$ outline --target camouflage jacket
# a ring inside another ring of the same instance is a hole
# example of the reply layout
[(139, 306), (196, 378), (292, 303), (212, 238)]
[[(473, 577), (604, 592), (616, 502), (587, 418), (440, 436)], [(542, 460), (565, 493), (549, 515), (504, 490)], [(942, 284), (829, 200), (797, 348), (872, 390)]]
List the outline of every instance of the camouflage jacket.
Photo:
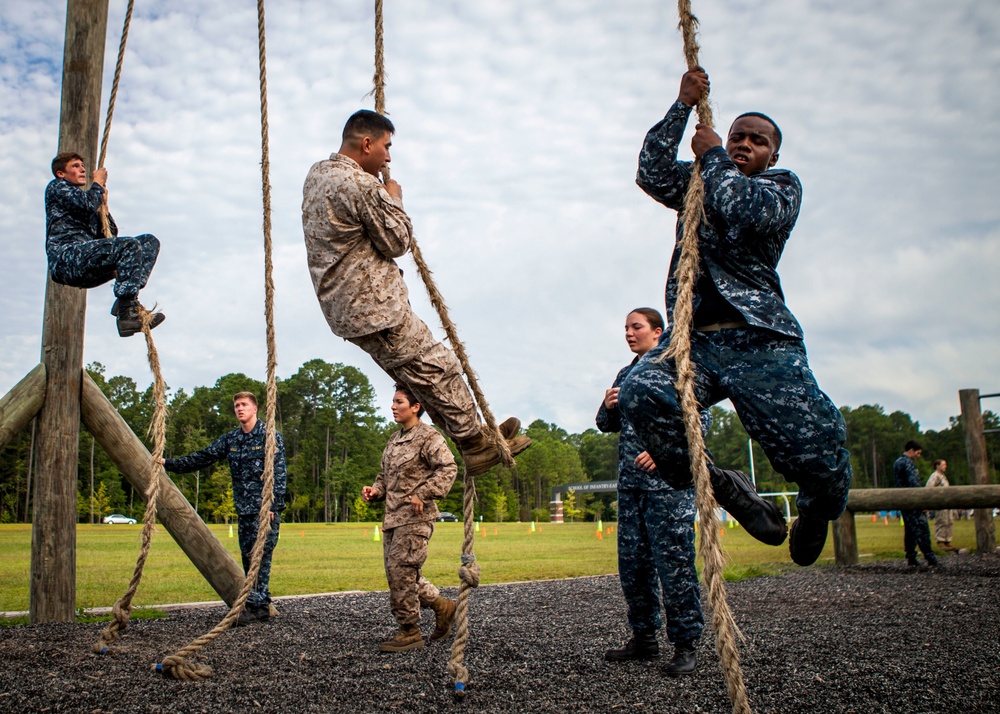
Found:
[(932, 488), (941, 487), (949, 487), (950, 484), (945, 474), (939, 471), (935, 470), (926, 483), (926, 487)]
[[(390, 438), (382, 456), (381, 469), (373, 485), (376, 500), (386, 500), (383, 522), (383, 529), (391, 529), (403, 525), (435, 520), (439, 513), (435, 500), (442, 498), (449, 493), (457, 475), (457, 466), (453, 456), (441, 434), (428, 424), (421, 422), (408, 431), (398, 430)], [(423, 513), (418, 516), (413, 513), (410, 498), (416, 494), (424, 503)]]
[[(250, 515), (259, 513), (262, 501), (265, 438), (266, 434), (264, 421), (258, 419), (253, 429), (245, 434), (240, 426), (221, 436), (205, 449), (180, 458), (166, 459), (164, 466), (166, 470), (177, 473), (189, 473), (224, 459), (228, 460), (233, 486), (233, 494), (237, 515)], [(287, 479), (285, 455), (282, 434), (276, 433), (276, 447), (274, 469), (273, 500), (270, 510), (281, 513), (285, 508), (285, 498)]]
[(302, 219), (309, 269), (316, 294), (332, 331), (342, 338), (361, 337), (398, 325), (409, 308), (408, 293), (399, 268), (393, 259), (402, 256), (409, 250), (412, 233), (412, 225), (399, 199), (392, 197), (377, 178), (367, 173), (352, 159), (336, 153), (328, 159), (318, 162), (310, 169), (303, 188)]
[[(785, 169), (771, 169), (749, 177), (742, 174), (721, 145), (704, 153), (701, 162), (704, 182), (706, 219), (699, 228), (700, 271), (711, 279), (722, 298), (740, 313), (749, 325), (768, 329), (796, 339), (802, 339), (802, 328), (785, 304), (776, 267), (799, 213), (802, 189), (798, 177)], [(653, 199), (681, 213), (693, 163), (677, 160), (677, 150), (692, 108), (677, 100), (664, 119), (651, 128), (646, 137), (639, 158), (637, 184)], [(676, 239), (666, 292), (666, 305), (669, 322), (673, 322), (673, 310), (677, 295), (675, 268), (679, 260), (683, 223), (679, 214), (676, 227)], [(695, 292), (694, 309), (698, 308), (700, 296)]]
[(912, 488), (922, 487), (918, 470), (913, 460), (903, 454), (894, 462), (893, 469), (895, 487)]
[[(639, 442), (634, 429), (618, 408), (607, 409), (602, 399), (596, 418), (596, 425), (600, 431), (606, 433), (619, 432), (618, 490), (662, 491), (675, 489), (660, 476), (658, 469), (648, 472), (635, 465), (635, 460), (645, 449)], [(620, 387), (640, 358), (636, 357), (632, 362), (621, 369), (615, 378), (612, 388)], [(701, 412), (703, 434), (707, 434), (711, 424), (711, 412), (707, 409)]]
[[(63, 179), (57, 177), (49, 183), (45, 191), (46, 229), (46, 251), (51, 260), (57, 257), (63, 247), (103, 237), (103, 231), (99, 211), (105, 190), (98, 184), (94, 183), (85, 191)], [(118, 230), (113, 218), (109, 215), (109, 220), (113, 236), (117, 236)]]

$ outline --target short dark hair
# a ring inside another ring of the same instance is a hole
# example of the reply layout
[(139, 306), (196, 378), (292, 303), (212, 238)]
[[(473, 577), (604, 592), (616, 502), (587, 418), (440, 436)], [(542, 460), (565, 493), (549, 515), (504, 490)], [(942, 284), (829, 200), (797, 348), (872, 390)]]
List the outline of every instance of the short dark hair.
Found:
[(74, 160), (84, 161), (84, 158), (79, 154), (75, 152), (62, 152), (52, 159), (51, 168), (53, 176), (58, 177), (56, 172), (64, 172), (68, 163)]
[(908, 440), (904, 447), (904, 452), (914, 450), (918, 450), (922, 451), (922, 447), (917, 441), (913, 440)]
[(419, 417), (423, 415), (425, 411), (421, 404), (412, 391), (409, 386), (403, 383), (396, 383), (394, 386), (396, 392), (402, 393), (410, 406), (416, 405), (419, 406), (417, 416)]
[[(746, 112), (738, 116), (733, 120), (733, 124), (741, 118), (750, 117), (756, 117), (764, 120), (771, 124), (774, 130), (776, 142), (775, 152), (779, 150), (782, 142), (782, 132), (774, 120), (766, 114), (750, 111), (752, 112)], [(731, 123), (730, 130), (731, 132), (732, 125)]]
[(258, 406), (257, 398), (252, 392), (246, 391), (242, 391), (237, 393), (233, 397), (233, 403), (240, 399), (247, 399), (252, 402), (254, 406)]
[(935, 470), (940, 466), (940, 464), (944, 463), (947, 461), (944, 459), (935, 459), (933, 463), (933, 468), (934, 466)]
[(631, 310), (629, 314), (636, 313), (643, 315), (653, 330), (658, 329), (664, 330), (665, 326), (665, 322), (660, 312), (655, 309), (648, 307), (641, 307)]
[(386, 133), (394, 134), (395, 128), (392, 122), (382, 114), (369, 110), (359, 110), (349, 117), (344, 127), (342, 140), (346, 142), (353, 139), (358, 139), (368, 136), (379, 138)]

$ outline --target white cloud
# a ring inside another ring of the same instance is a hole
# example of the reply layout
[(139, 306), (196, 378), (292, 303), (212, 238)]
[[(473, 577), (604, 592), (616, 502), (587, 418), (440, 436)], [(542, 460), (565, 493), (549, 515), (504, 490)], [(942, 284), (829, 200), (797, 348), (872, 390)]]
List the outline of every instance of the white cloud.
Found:
[[(589, 427), (605, 387), (630, 356), (621, 337), (624, 314), (641, 303), (661, 307), (675, 217), (634, 187), (635, 160), (643, 135), (674, 99), (683, 62), (671, 7), (653, 0), (466, 3), (421, 1), (386, 3), (387, 106), (397, 126), (392, 165), (425, 252), (497, 415), (546, 419), (576, 432)], [(701, 3), (703, 62), (711, 74), (719, 125), (747, 108), (770, 112), (786, 132), (781, 164), (797, 171), (805, 185), (804, 210), (780, 268), (788, 302), (805, 326), (811, 360), (824, 389), (840, 404), (879, 403), (908, 412), (926, 427), (941, 428), (957, 410), (956, 390), (973, 385), (994, 392), (1000, 333), (998, 284), (1000, 220), (994, 171), (998, 162), (1000, 9), (992, 3), (784, 2)], [(245, 3), (177, 1), (168, 6), (136, 7), (108, 158), (112, 206), (124, 232), (155, 232), (164, 245), (144, 299), (159, 302), (169, 319), (155, 334), (170, 386), (191, 388), (233, 371), (264, 375), (256, 16)], [(308, 283), (299, 219), (300, 187), (309, 165), (337, 148), (342, 121), (359, 106), (371, 106), (372, 4), (271, 0), (267, 3), (269, 102), (280, 374), (286, 377), (312, 357), (355, 364), (372, 376), (383, 402), (391, 389), (366, 356), (329, 333)], [(5, 5), (0, 36), (0, 170), (8, 178), (0, 205), (0, 315), (0, 392), (8, 390), (38, 359), (44, 285), (42, 193), (57, 140), (64, 3), (60, 0)], [(85, 356), (147, 384), (143, 343), (116, 337), (107, 286), (90, 292)], [(125, 3), (112, 1), (105, 87), (107, 95)], [(411, 263), (403, 261), (416, 311), (438, 330)]]

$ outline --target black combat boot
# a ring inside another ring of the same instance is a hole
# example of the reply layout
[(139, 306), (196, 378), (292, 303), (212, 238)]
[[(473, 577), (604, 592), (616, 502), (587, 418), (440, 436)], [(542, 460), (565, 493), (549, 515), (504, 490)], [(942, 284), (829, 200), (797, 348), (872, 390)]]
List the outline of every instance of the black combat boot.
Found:
[(670, 676), (674, 676), (685, 675), (693, 673), (696, 667), (696, 651), (695, 642), (679, 642), (675, 645), (674, 656), (664, 669), (664, 673)]
[[(117, 327), (120, 337), (126, 337), (131, 336), (142, 330), (142, 320), (138, 311), (140, 305), (135, 297), (122, 297), (117, 300), (112, 308), (112, 313), (117, 315)], [(165, 316), (158, 312), (153, 315), (150, 325), (150, 329), (155, 328), (165, 320)]]
[(710, 464), (708, 468), (714, 496), (719, 505), (735, 518), (752, 537), (766, 544), (775, 546), (783, 544), (787, 534), (787, 526), (781, 511), (774, 504), (764, 500), (759, 496), (747, 475), (739, 471), (720, 469)]
[(635, 630), (631, 639), (621, 648), (608, 650), (604, 656), (604, 660), (612, 662), (655, 659), (659, 657), (659, 648), (655, 630), (647, 631)]
[(819, 556), (824, 548), (829, 528), (829, 521), (815, 518), (800, 513), (797, 519), (793, 522), (789, 539), (789, 549), (792, 560), (800, 566), (807, 566), (813, 564)]
[(919, 567), (919, 562), (915, 554), (913, 555), (907, 555), (906, 558), (908, 566), (913, 567)]

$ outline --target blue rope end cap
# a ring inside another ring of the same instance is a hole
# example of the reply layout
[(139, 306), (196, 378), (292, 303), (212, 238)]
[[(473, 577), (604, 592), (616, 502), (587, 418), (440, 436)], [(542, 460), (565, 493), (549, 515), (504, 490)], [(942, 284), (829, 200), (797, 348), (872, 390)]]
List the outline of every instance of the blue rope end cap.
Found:
[(157, 663), (156, 665), (155, 663), (154, 671), (158, 673), (162, 673), (163, 671), (163, 666), (161, 663)]
[(462, 682), (456, 682), (455, 686), (454, 695), (456, 699), (463, 699), (465, 695), (465, 684)]
[(98, 654), (103, 655), (106, 653), (107, 653), (108, 649), (107, 647), (103, 647)]

